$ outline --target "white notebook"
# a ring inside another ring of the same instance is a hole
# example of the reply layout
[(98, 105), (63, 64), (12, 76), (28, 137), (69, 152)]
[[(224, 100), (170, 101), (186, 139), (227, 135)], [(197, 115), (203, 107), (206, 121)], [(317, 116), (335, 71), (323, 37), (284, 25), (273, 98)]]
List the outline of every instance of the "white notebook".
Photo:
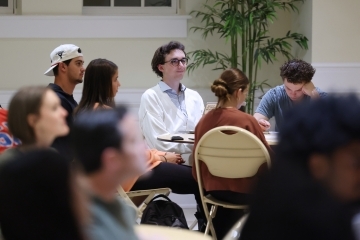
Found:
[(210, 111), (216, 108), (217, 102), (207, 102), (204, 112), (204, 115)]

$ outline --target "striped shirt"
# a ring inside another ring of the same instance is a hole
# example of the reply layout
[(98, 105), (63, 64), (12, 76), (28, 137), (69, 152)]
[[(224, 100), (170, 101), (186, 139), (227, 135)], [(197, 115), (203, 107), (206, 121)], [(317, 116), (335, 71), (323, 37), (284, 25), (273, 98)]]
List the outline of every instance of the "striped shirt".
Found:
[(165, 82), (161, 81), (157, 84), (159, 84), (160, 89), (164, 92), (169, 96), (171, 100), (180, 111), (187, 117), (188, 117), (186, 109), (185, 100), (185, 92), (186, 88), (184, 85), (180, 83), (180, 90), (179, 94), (167, 85)]

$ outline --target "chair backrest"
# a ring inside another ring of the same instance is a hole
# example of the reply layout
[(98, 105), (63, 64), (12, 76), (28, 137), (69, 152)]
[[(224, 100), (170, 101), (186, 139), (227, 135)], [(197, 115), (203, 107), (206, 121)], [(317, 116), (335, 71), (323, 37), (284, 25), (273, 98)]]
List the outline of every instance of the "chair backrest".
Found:
[(196, 147), (194, 156), (198, 181), (200, 180), (199, 161), (203, 161), (207, 166), (210, 173), (215, 176), (226, 178), (242, 178), (251, 177), (255, 175), (262, 164), (266, 162), (269, 167), (270, 165), (270, 156), (264, 144), (252, 133), (242, 128), (231, 126), (220, 126), (209, 131), (201, 138)]
[(132, 201), (127, 194), (120, 185), (117, 189), (117, 191), (119, 195), (123, 200), (123, 201), (131, 207), (134, 208), (138, 217), (141, 217), (142, 213), (138, 208)]

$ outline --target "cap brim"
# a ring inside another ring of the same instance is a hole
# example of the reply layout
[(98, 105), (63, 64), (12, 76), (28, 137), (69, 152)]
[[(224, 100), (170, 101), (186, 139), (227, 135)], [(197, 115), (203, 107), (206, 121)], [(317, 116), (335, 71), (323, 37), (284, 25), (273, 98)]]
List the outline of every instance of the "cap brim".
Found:
[(44, 75), (49, 76), (54, 76), (54, 74), (53, 70), (58, 64), (55, 65), (50, 67), (44, 74)]

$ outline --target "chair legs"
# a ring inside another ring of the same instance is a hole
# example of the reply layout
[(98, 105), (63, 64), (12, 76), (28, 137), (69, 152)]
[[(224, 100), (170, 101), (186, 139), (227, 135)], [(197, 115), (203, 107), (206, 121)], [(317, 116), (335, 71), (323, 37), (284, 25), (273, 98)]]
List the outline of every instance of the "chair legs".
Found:
[(215, 240), (217, 240), (216, 235), (216, 233), (213, 225), (212, 220), (216, 215), (216, 214), (218, 207), (217, 205), (212, 205), (211, 208), (208, 220), (205, 231), (205, 235), (207, 235), (210, 229), (212, 236), (212, 238)]
[(193, 230), (197, 224), (198, 222), (198, 220), (195, 220), (191, 225), (189, 228), (191, 230)]

